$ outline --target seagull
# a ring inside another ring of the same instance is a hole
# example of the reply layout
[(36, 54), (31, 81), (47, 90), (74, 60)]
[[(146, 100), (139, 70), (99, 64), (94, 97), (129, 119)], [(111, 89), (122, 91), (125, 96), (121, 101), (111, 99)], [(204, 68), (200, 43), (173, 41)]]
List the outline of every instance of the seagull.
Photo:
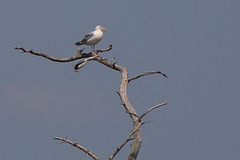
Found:
[(103, 36), (103, 32), (107, 31), (106, 30), (106, 28), (104, 28), (99, 25), (97, 26), (96, 26), (94, 31), (90, 32), (84, 36), (84, 37), (81, 41), (74, 43), (76, 46), (86, 45), (90, 45), (91, 47), (92, 52), (95, 51), (95, 45), (101, 40)]

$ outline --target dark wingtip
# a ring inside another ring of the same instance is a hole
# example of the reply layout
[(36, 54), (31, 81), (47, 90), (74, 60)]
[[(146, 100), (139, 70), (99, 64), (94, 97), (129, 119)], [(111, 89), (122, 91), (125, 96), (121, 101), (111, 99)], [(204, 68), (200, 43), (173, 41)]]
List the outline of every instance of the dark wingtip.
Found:
[(77, 42), (73, 44), (77, 45), (81, 45), (81, 43), (79, 42)]

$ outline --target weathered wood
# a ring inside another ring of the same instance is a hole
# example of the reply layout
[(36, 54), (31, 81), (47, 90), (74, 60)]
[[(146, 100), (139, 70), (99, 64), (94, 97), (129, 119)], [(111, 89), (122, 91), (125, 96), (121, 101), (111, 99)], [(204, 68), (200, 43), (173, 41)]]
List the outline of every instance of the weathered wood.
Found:
[[(124, 67), (111, 62), (115, 59), (109, 61), (102, 57), (98, 55), (98, 53), (107, 52), (112, 49), (112, 45), (110, 43), (108, 49), (103, 49), (87, 53), (82, 53), (84, 49), (82, 50), (78, 48), (77, 52), (74, 56), (66, 58), (56, 58), (45, 54), (41, 52), (35, 52), (32, 50), (27, 50), (21, 47), (15, 47), (16, 50), (20, 50), (23, 53), (29, 53), (33, 55), (40, 56), (49, 60), (62, 63), (76, 61), (74, 60), (84, 59), (74, 65), (74, 70), (77, 71), (81, 68), (85, 66), (87, 62), (95, 60), (104, 65), (112, 69), (121, 73), (121, 80), (120, 87), (118, 93), (122, 104), (125, 110), (129, 115), (132, 121), (133, 127), (132, 131), (130, 133), (120, 146), (118, 147), (108, 159), (108, 160), (112, 160), (119, 152), (125, 145), (128, 141), (132, 140), (131, 150), (127, 160), (136, 160), (141, 146), (142, 141), (141, 136), (141, 127), (145, 122), (141, 121), (143, 117), (153, 110), (170, 102), (172, 100), (168, 100), (160, 104), (150, 108), (144, 113), (139, 117), (137, 113), (131, 104), (128, 99), (127, 93), (127, 89), (129, 82), (137, 79), (144, 76), (149, 75), (156, 74), (160, 74), (166, 78), (169, 78), (165, 74), (160, 71), (155, 71), (147, 72), (143, 73), (131, 78), (128, 77), (128, 70)], [(63, 143), (67, 143), (81, 150), (91, 157), (92, 159), (97, 160), (101, 159), (92, 152), (79, 144), (71, 141), (66, 138), (55, 137), (54, 139), (62, 142)]]

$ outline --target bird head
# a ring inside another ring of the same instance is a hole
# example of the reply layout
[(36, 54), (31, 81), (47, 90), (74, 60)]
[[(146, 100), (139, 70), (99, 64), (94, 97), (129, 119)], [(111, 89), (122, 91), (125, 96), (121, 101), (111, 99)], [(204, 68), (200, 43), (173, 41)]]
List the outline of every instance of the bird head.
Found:
[(107, 31), (106, 30), (106, 28), (104, 28), (99, 25), (97, 26), (96, 26), (95, 30), (101, 30), (103, 32)]

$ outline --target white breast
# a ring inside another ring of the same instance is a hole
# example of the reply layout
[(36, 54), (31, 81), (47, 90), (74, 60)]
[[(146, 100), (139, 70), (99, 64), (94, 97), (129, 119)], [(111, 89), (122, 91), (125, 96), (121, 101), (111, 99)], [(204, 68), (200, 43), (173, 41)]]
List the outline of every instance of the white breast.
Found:
[(87, 41), (86, 44), (87, 45), (95, 45), (101, 40), (103, 36), (103, 32), (101, 30), (97, 30), (93, 32), (94, 36)]

